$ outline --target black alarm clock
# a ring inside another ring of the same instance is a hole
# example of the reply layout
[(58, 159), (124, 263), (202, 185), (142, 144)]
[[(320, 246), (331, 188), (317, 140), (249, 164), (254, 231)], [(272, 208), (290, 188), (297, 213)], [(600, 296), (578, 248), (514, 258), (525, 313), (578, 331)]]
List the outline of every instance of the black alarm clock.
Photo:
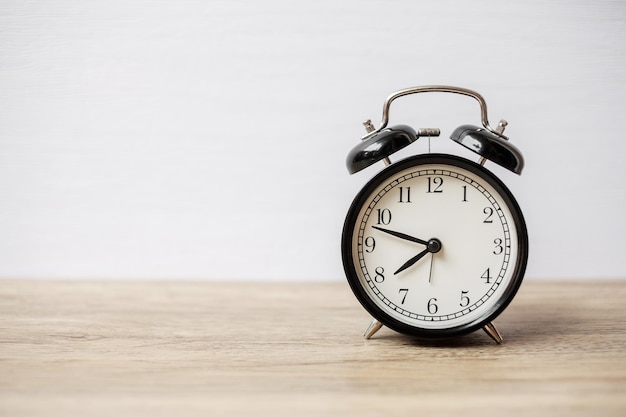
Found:
[[(494, 319), (510, 304), (523, 280), (528, 256), (528, 236), (523, 214), (513, 194), (496, 175), (483, 166), (488, 160), (519, 175), (524, 165), (522, 154), (503, 134), (506, 123), (503, 119), (495, 130), (489, 126), (485, 99), (475, 91), (451, 86), (426, 86), (402, 90), (391, 95), (385, 100), (381, 125), (376, 130), (369, 120), (365, 124), (368, 132), (349, 154), (347, 160), (348, 171), (352, 174), (383, 160), (387, 166), (370, 180), (359, 192), (349, 208), (343, 228), (341, 247), (344, 270), (349, 284), (356, 298), (374, 319), (364, 335), (369, 338), (384, 325), (398, 332), (423, 338), (440, 338), (462, 335), (482, 328), (499, 344), (503, 339), (493, 324)], [(480, 103), (482, 127), (464, 124), (452, 132), (450, 139), (479, 155), (478, 163), (455, 155), (436, 153), (420, 154), (392, 163), (388, 157), (424, 136), (439, 136), (439, 129), (414, 129), (406, 125), (388, 126), (390, 102), (399, 97), (422, 92), (441, 92), (461, 94), (475, 98)]]

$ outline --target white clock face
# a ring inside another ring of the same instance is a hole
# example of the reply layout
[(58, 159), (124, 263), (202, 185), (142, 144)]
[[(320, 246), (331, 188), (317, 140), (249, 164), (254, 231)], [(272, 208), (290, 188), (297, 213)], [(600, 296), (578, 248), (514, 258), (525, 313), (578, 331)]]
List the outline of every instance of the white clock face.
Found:
[(465, 169), (451, 163), (421, 163), (401, 170), (385, 178), (362, 196), (351, 232), (351, 254), (355, 273), (360, 285), (373, 304), (395, 320), (410, 326), (425, 329), (449, 329), (474, 323), (499, 309), (513, 284), (517, 290), (519, 255), (518, 224), (521, 218), (518, 208), (515, 216), (510, 209), (510, 199), (479, 174), (480, 168)]

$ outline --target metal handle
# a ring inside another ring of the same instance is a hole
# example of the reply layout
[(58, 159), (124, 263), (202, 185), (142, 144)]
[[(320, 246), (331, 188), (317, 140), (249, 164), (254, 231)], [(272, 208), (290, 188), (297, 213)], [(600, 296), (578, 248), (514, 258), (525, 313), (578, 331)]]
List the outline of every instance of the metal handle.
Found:
[(469, 96), (475, 99), (479, 102), (481, 113), (481, 120), (482, 124), (486, 129), (500, 137), (507, 138), (501, 133), (494, 129), (489, 125), (487, 113), (487, 106), (483, 97), (478, 93), (472, 90), (453, 86), (435, 85), (430, 86), (425, 86), (409, 88), (401, 90), (390, 95), (385, 101), (383, 108), (383, 117), (380, 125), (377, 129), (366, 135), (368, 137), (378, 132), (386, 127), (389, 121), (389, 109), (392, 101), (400, 97), (407, 95), (426, 92), (438, 92), (451, 93)]

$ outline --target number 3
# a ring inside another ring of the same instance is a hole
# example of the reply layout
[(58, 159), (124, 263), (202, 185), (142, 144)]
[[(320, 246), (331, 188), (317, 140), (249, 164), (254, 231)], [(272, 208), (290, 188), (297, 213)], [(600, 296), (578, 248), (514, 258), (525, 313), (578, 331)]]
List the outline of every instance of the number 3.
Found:
[(496, 246), (496, 247), (493, 252), (493, 254), (498, 255), (502, 254), (502, 253), (504, 249), (502, 245), (502, 239), (500, 238), (496, 238), (495, 240), (494, 238), (494, 243)]

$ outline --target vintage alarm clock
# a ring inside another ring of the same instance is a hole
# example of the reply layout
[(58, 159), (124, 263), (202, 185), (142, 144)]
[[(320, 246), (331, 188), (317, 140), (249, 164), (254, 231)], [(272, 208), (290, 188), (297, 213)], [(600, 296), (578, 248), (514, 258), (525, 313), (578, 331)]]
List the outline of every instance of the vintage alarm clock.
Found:
[[(499, 344), (503, 339), (492, 322), (509, 305), (523, 280), (528, 256), (528, 236), (523, 214), (513, 195), (501, 180), (483, 166), (488, 160), (519, 175), (525, 163), (521, 154), (503, 134), (506, 123), (503, 119), (495, 130), (488, 123), (486, 101), (476, 91), (450, 86), (425, 86), (402, 90), (390, 95), (384, 103), (382, 123), (376, 130), (370, 121), (364, 123), (368, 132), (346, 158), (348, 171), (352, 174), (382, 160), (388, 166), (370, 180), (357, 195), (348, 210), (343, 229), (341, 247), (344, 270), (353, 294), (374, 319), (363, 336), (369, 338), (384, 325), (398, 332), (424, 338), (439, 338), (462, 335), (482, 328)], [(388, 156), (425, 136), (439, 136), (439, 129), (414, 129), (406, 125), (388, 126), (390, 103), (398, 97), (425, 92), (441, 92), (465, 95), (476, 99), (480, 105), (482, 126), (462, 125), (452, 132), (451, 139), (480, 156), (477, 163), (455, 155), (430, 153), (417, 155), (392, 163)]]

